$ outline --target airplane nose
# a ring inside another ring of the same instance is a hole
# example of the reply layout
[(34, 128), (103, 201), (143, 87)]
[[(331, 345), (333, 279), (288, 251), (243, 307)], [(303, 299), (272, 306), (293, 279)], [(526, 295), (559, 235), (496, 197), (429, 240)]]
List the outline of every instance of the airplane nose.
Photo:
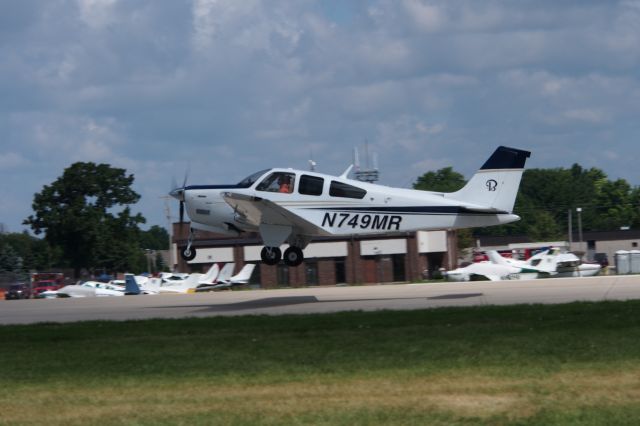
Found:
[(180, 201), (184, 201), (184, 195), (185, 189), (183, 188), (175, 188), (168, 194), (172, 197)]

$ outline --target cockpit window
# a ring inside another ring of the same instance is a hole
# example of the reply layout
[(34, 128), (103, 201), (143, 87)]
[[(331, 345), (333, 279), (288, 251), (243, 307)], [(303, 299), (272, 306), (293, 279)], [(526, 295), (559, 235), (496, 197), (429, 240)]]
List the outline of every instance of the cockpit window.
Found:
[(292, 193), (294, 189), (295, 178), (295, 174), (291, 173), (281, 172), (274, 172), (265, 178), (256, 188), (256, 190), (263, 191), (285, 193)]
[(240, 188), (247, 188), (254, 184), (257, 180), (260, 177), (270, 170), (271, 169), (266, 169), (259, 171), (247, 177), (240, 181), (237, 185)]
[(360, 188), (351, 185), (336, 181), (331, 181), (330, 188), (330, 196), (338, 197), (349, 198), (361, 199), (365, 197), (366, 191)]

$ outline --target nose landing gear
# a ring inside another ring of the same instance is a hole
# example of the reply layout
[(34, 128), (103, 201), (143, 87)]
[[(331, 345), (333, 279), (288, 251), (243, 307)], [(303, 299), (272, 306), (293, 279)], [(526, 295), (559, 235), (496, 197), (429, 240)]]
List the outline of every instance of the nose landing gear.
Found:
[(196, 256), (196, 249), (192, 246), (193, 240), (195, 236), (195, 232), (193, 228), (191, 228), (189, 234), (187, 245), (185, 248), (180, 251), (181, 256), (185, 261), (189, 261), (193, 260)]

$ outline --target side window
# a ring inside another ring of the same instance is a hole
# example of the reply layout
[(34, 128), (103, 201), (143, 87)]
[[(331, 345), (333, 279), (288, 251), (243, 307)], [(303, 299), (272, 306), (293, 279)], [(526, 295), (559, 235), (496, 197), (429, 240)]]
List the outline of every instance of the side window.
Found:
[(317, 196), (322, 195), (324, 180), (323, 178), (315, 177), (314, 176), (302, 175), (300, 179), (299, 186), (299, 190), (298, 190), (300, 194)]
[(256, 190), (261, 191), (275, 192), (284, 193), (292, 193), (294, 189), (295, 174), (291, 173), (279, 172), (274, 172), (265, 178), (256, 188)]
[(360, 188), (347, 184), (335, 181), (332, 181), (330, 187), (330, 195), (335, 197), (352, 198), (361, 199), (365, 197), (366, 191)]

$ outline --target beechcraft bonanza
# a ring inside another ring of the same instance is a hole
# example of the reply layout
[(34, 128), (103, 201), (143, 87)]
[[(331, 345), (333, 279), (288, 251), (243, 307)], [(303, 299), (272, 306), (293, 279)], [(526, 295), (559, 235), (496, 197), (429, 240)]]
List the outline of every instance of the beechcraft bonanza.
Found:
[(201, 230), (236, 236), (244, 232), (259, 232), (264, 244), (261, 254), (262, 261), (269, 266), (278, 263), (282, 256), (280, 246), (286, 242), (289, 246), (284, 252), (283, 261), (290, 266), (298, 266), (304, 259), (303, 250), (314, 236), (344, 236), (382, 234), (411, 231), (480, 227), (504, 224), (519, 220), (518, 216), (512, 213), (524, 166), (531, 152), (507, 147), (499, 147), (464, 187), (456, 192), (446, 193), (397, 188), (367, 183), (347, 178), (351, 166), (340, 177), (306, 171), (278, 168), (262, 170), (247, 177), (235, 185), (185, 185), (171, 191), (170, 195), (180, 201), (180, 222), (182, 222), (185, 209), (191, 221), (191, 230), (186, 247), (180, 253), (186, 261), (194, 259), (196, 254), (193, 245), (194, 231)]

